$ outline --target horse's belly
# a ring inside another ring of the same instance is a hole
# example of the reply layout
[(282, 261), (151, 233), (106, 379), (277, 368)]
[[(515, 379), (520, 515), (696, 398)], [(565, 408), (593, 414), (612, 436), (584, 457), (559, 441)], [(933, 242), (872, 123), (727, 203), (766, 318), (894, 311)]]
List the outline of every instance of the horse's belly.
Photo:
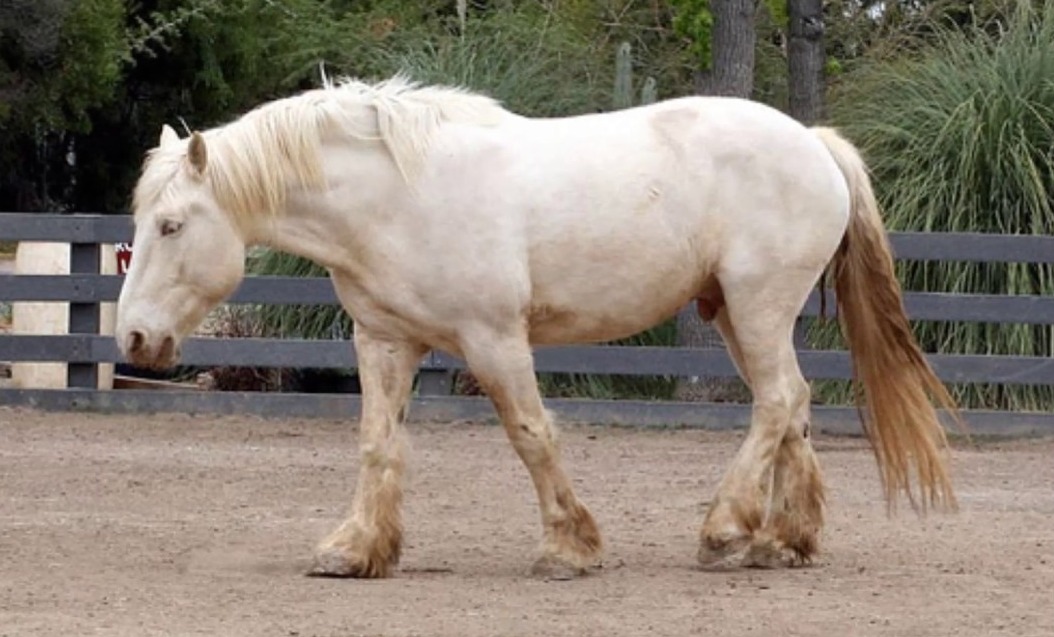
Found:
[(631, 316), (596, 313), (585, 314), (581, 312), (571, 313), (544, 305), (532, 306), (529, 336), (531, 343), (537, 345), (553, 345), (611, 341), (631, 336), (646, 330), (660, 323), (673, 315), (681, 305), (677, 305), (663, 313), (636, 314)]
[(628, 257), (620, 262), (595, 261), (569, 265), (559, 277), (534, 281), (533, 292), (528, 315), (530, 338), (534, 344), (559, 344), (608, 341), (630, 336), (650, 328), (672, 316), (696, 295), (706, 274), (688, 259), (655, 262), (637, 261)]

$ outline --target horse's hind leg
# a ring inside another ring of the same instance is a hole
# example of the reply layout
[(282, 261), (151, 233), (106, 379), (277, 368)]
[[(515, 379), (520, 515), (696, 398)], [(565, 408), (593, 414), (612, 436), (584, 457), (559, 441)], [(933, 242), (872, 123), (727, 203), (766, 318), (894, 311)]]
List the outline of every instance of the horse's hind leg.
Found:
[(824, 524), (825, 489), (819, 463), (809, 438), (809, 411), (807, 402), (797, 412), (782, 440), (775, 461), (771, 507), (763, 528), (755, 537), (752, 547), (746, 558), (746, 564), (754, 566), (779, 566), (790, 563), (809, 563), (818, 549), (818, 536)]
[(531, 569), (535, 575), (557, 578), (565, 578), (581, 574), (598, 561), (602, 547), (601, 535), (589, 511), (578, 499), (563, 468), (551, 418), (543, 406), (534, 372), (533, 358), (526, 334), (521, 330), (505, 335), (483, 330), (465, 338), (461, 347), (469, 367), (493, 402), (515, 451), (527, 467), (537, 493), (543, 527), (542, 554)]
[[(702, 528), (699, 559), (704, 566), (724, 565), (731, 559), (746, 558), (748, 563), (774, 562), (773, 554), (779, 555), (786, 541), (772, 524), (778, 518), (769, 515), (773, 496), (778, 494), (781, 500), (787, 499), (788, 489), (799, 492), (789, 474), (804, 468), (803, 463), (792, 461), (799, 448), (783, 443), (798, 415), (808, 413), (809, 390), (798, 366), (793, 344), (794, 320), (811, 286), (811, 280), (785, 280), (778, 274), (767, 273), (722, 280), (724, 305), (715, 318), (743, 377), (750, 387), (754, 397), (752, 423), (746, 439), (722, 480)], [(804, 498), (792, 496), (788, 501), (794, 507)]]
[[(755, 535), (745, 560), (753, 566), (777, 566), (791, 561), (805, 563), (810, 562), (818, 548), (818, 535), (823, 525), (824, 489), (822, 473), (809, 437), (810, 401), (805, 399), (798, 407), (776, 453), (769, 510), (761, 529)], [(725, 306), (713, 311), (714, 303), (710, 313), (743, 380), (750, 387), (750, 380), (744, 371), (745, 365), (737, 336)]]
[(416, 368), (427, 348), (415, 343), (375, 338), (357, 324), (354, 335), (363, 400), (360, 427), (360, 473), (349, 518), (318, 545), (311, 574), (344, 577), (387, 577), (400, 558), (402, 534), (401, 516), (402, 482), (405, 464), (402, 423)]

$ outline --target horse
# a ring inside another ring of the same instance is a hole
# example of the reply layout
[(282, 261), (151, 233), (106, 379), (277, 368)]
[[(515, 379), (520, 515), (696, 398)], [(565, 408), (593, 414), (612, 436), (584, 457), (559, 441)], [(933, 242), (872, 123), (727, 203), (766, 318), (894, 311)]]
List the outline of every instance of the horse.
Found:
[(574, 489), (562, 459), (553, 420), (540, 395), (532, 359), (535, 346), (610, 341), (649, 329), (694, 302), (703, 318), (715, 325), (752, 397), (751, 420), (744, 439), (719, 483), (700, 527), (697, 558), (699, 568), (788, 567), (813, 561), (827, 506), (823, 476), (809, 436), (810, 388), (799, 367), (793, 340), (794, 322), (814, 287), (833, 280), (839, 323), (851, 352), (863, 426), (874, 453), (887, 507), (905, 493), (916, 511), (957, 508), (948, 465), (948, 440), (938, 415), (942, 407), (959, 417), (954, 400), (928, 364), (906, 318), (889, 243), (864, 159), (858, 149), (834, 127), (807, 127), (768, 105), (736, 98), (685, 96), (611, 112), (544, 118), (517, 114), (489, 95), (459, 86), (425, 85), (399, 74), (374, 82), (344, 77), (258, 105), (222, 124), (181, 137), (165, 124), (157, 146), (147, 151), (132, 195), (135, 255), (119, 293), (115, 338), (123, 358), (140, 367), (167, 368), (178, 362), (181, 341), (243, 281), (247, 246), (266, 246), (311, 260), (327, 269), (341, 304), (351, 317), (362, 390), (359, 430), (360, 468), (348, 516), (316, 546), (308, 575), (375, 578), (390, 577), (401, 558), (405, 423), (415, 372), (423, 356), (434, 348), (463, 359), (486, 393), (536, 490), (542, 538), (528, 572), (545, 577), (574, 578), (602, 567), (603, 542), (597, 523)]

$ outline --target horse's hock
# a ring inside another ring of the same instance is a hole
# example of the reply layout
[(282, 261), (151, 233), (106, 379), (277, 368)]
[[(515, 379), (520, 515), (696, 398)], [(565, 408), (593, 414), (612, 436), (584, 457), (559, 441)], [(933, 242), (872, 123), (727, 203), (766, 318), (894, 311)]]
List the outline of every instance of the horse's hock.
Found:
[[(12, 304), (12, 331), (16, 334), (63, 335), (68, 333), (69, 319), (69, 302), (35, 302), (19, 301)], [(40, 242), (24, 241), (19, 243), (16, 253), (15, 270), (16, 275), (68, 275), (70, 271), (70, 244), (59, 242)], [(59, 389), (68, 387), (67, 362), (13, 362), (11, 366), (12, 383), (16, 387), (26, 389)], [(114, 246), (109, 244), (100, 244), (101, 274), (117, 274), (117, 264)], [(112, 335), (115, 327), (115, 307), (113, 303), (101, 303), (100, 308), (100, 334)], [(112, 389), (114, 368), (113, 363), (101, 363), (98, 367), (98, 389)]]

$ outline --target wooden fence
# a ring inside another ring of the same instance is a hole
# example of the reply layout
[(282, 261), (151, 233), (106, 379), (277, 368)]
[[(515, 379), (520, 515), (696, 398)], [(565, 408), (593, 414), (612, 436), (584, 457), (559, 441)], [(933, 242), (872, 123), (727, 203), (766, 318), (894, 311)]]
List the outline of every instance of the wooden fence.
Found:
[[(70, 243), (70, 275), (0, 275), (0, 301), (65, 301), (70, 303), (68, 335), (0, 335), (0, 361), (68, 362), (68, 390), (0, 389), (0, 404), (30, 406), (44, 409), (125, 412), (249, 413), (269, 416), (358, 417), (359, 397), (353, 394), (321, 394), (152, 390), (96, 390), (97, 363), (120, 361), (113, 338), (99, 335), (99, 303), (117, 300), (123, 276), (99, 275), (99, 243), (131, 242), (132, 226), (128, 216), (0, 213), (0, 241), (57, 241)], [(736, 372), (724, 349), (600, 346), (541, 347), (535, 352), (538, 372), (645, 375), (732, 377)], [(221, 366), (355, 368), (356, 362), (353, 345), (322, 340), (190, 338), (184, 345), (182, 364), (190, 366)], [(748, 405), (629, 400), (547, 399), (547, 404), (561, 419), (581, 422), (719, 428), (743, 427), (750, 421)], [(892, 239), (898, 260), (1054, 263), (1054, 237), (934, 233), (893, 233)], [(1054, 325), (1054, 298), (1031, 296), (970, 295), (907, 292), (904, 303), (912, 319), (1041, 324)], [(417, 390), (410, 411), (412, 420), (494, 420), (494, 410), (484, 398), (450, 396), (451, 371), (464, 368), (461, 360), (436, 351), (422, 362)], [(933, 354), (928, 358), (944, 381), (1036, 385), (1054, 384), (1054, 359), (1037, 357)], [(248, 277), (229, 302), (261, 304), (337, 304), (336, 296), (327, 278)], [(1054, 413), (966, 411), (967, 424), (976, 432), (1005, 434), (1054, 433)], [(847, 379), (852, 374), (847, 352), (804, 350), (799, 352), (803, 373), (810, 379)], [(816, 406), (813, 425), (825, 431), (859, 432), (858, 417), (855, 408)], [(813, 293), (802, 316), (818, 315), (818, 295)]]

